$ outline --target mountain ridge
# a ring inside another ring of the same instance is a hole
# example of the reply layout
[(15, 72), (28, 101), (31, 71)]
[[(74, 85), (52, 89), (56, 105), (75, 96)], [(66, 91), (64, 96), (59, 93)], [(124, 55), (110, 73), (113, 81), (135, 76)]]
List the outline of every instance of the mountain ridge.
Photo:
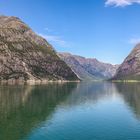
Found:
[(95, 58), (86, 58), (82, 56), (76, 55), (70, 54), (72, 53), (63, 52), (59, 52), (58, 54), (62, 60), (66, 62), (82, 80), (105, 80), (109, 79), (115, 75), (116, 69), (117, 69), (119, 65), (113, 65), (108, 63), (104, 63), (99, 61)]
[(53, 48), (45, 39), (38, 35), (27, 25), (18, 18), (13, 16), (0, 16), (0, 80), (19, 80), (23, 81), (32, 80), (41, 80), (39, 81), (45, 80), (49, 81), (50, 80), (79, 80), (77, 76), (76, 75), (67, 64), (58, 57), (56, 52)]
[(133, 49), (130, 53), (125, 59), (118, 69), (115, 75), (112, 79), (113, 80), (140, 80), (140, 43), (138, 43)]

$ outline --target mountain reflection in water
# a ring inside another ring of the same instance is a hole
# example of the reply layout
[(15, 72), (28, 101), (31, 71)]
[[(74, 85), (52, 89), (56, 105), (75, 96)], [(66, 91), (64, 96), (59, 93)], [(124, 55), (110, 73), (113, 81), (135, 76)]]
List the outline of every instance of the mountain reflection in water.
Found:
[[(68, 83), (58, 84), (54, 83), (46, 85), (26, 86), (0, 86), (0, 140), (20, 140), (24, 139), (37, 140), (41, 140), (43, 137), (43, 140), (62, 140), (67, 138), (68, 140), (76, 138), (78, 135), (81, 140), (84, 139), (89, 138), (89, 140), (96, 137), (99, 139), (106, 138), (110, 138), (109, 134), (103, 126), (101, 128), (100, 124), (103, 120), (107, 121), (102, 123), (108, 124), (107, 128), (115, 131), (112, 139), (116, 137), (120, 139), (126, 138), (125, 133), (123, 133), (124, 135), (117, 136), (119, 132), (125, 126), (121, 126), (122, 116), (127, 112), (125, 118), (131, 118), (135, 119), (139, 122), (140, 114), (140, 88), (139, 84), (135, 83), (120, 83), (98, 82), (83, 82), (79, 83)], [(116, 124), (120, 121), (120, 130), (118, 130), (118, 126)], [(98, 136), (98, 132), (104, 132), (102, 135)], [(93, 129), (96, 134), (95, 136), (92, 132)], [(42, 127), (46, 129), (42, 132)], [(111, 123), (114, 124), (109, 128)], [(139, 126), (137, 130), (139, 133)], [(140, 135), (134, 135), (139, 137)], [(79, 115), (79, 118), (76, 117)], [(61, 130), (63, 127), (63, 131)], [(59, 121), (61, 124), (60, 126)], [(87, 131), (84, 133), (82, 132)]]

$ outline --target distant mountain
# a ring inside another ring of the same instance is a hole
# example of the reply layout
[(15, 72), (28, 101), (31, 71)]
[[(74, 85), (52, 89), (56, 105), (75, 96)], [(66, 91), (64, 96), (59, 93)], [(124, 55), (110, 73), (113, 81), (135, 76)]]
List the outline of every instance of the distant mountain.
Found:
[(140, 80), (140, 44), (138, 44), (131, 52), (120, 66), (117, 71), (116, 74), (113, 79), (116, 80)]
[(109, 79), (114, 76), (119, 65), (114, 65), (106, 63), (101, 62), (96, 59), (86, 58), (80, 56), (69, 54), (71, 53), (61, 53), (57, 54), (59, 55), (61, 59), (65, 61), (73, 70), (78, 76), (80, 79), (85, 80), (104, 80)]
[(44, 39), (36, 34), (24, 23), (18, 18), (17, 17), (1, 16), (0, 17), (0, 80), (25, 80), (23, 81), (32, 80), (78, 80), (77, 76), (75, 74), (67, 64), (59, 58), (51, 45)]

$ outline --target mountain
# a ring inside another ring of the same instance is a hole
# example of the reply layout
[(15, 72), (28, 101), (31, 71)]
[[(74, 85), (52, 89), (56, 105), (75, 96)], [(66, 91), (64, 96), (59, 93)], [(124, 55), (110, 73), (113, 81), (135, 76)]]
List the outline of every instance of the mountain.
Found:
[(113, 80), (140, 80), (140, 44), (137, 44), (133, 50), (131, 52), (120, 66), (117, 71), (115, 76), (114, 76)]
[(119, 65), (114, 65), (106, 63), (103, 63), (97, 60), (98, 59), (85, 58), (80, 56), (69, 54), (71, 53), (60, 53), (57, 55), (59, 55), (61, 59), (65, 61), (73, 70), (78, 76), (80, 79), (85, 80), (105, 80), (110, 78), (114, 76)]
[(21, 80), (25, 81), (30, 80), (78, 80), (77, 76), (76, 75), (67, 64), (58, 57), (54, 49), (53, 48), (46, 40), (39, 36), (34, 32), (23, 22), (18, 18), (16, 17), (4, 16), (0, 16), (0, 80)]

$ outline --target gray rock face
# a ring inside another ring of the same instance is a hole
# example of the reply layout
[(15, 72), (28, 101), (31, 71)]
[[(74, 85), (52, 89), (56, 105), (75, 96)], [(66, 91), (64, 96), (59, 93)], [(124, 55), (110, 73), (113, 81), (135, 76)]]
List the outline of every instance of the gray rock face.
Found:
[(0, 80), (53, 80), (76, 80), (78, 79), (76, 75), (67, 64), (60, 59), (57, 55), (53, 48), (46, 40), (41, 37), (37, 35), (24, 23), (18, 18), (14, 17), (0, 16)]
[(105, 63), (103, 63), (99, 61), (96, 59), (85, 58), (80, 56), (74, 55), (67, 53), (59, 53), (59, 55), (61, 58), (63, 60), (68, 64), (79, 77), (80, 79), (85, 80), (102, 80), (109, 79), (114, 76), (119, 65), (113, 65)]
[(140, 44), (136, 45), (136, 46), (128, 56), (120, 66), (117, 71), (116, 74), (113, 79), (116, 80), (114, 79), (127, 80), (140, 80)]

